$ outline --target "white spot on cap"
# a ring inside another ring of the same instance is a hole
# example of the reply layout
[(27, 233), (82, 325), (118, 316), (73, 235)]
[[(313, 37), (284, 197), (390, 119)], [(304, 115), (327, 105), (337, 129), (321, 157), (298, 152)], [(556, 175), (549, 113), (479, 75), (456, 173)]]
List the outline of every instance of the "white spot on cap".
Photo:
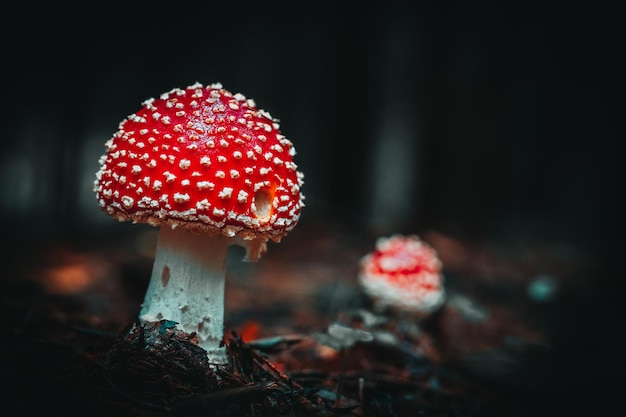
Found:
[(179, 163), (179, 167), (184, 170), (188, 169), (191, 164), (191, 161), (187, 159), (182, 159)]
[(205, 210), (209, 208), (210, 207), (210, 203), (209, 202), (206, 198), (202, 200), (198, 202), (197, 201), (196, 208), (199, 210)]
[(170, 183), (174, 181), (176, 178), (176, 176), (168, 171), (167, 171), (162, 174), (166, 176), (166, 182)]
[(218, 197), (222, 199), (227, 199), (231, 197), (232, 195), (233, 188), (229, 187), (224, 187), (222, 191), (219, 192)]
[(145, 208), (149, 207), (151, 205), (152, 201), (153, 200), (149, 197), (145, 196), (141, 198), (141, 200), (137, 203), (138, 207)]
[(134, 199), (132, 197), (128, 196), (122, 196), (121, 200), (124, 206), (125, 207), (129, 209), (133, 207), (134, 203)]
[(174, 197), (174, 200), (178, 203), (185, 203), (189, 201), (190, 199), (190, 198), (189, 194), (184, 193), (175, 193), (173, 197)]
[(238, 194), (237, 201), (240, 203), (245, 203), (247, 200), (249, 194), (245, 191), (244, 190), (240, 190)]
[(203, 190), (208, 189), (212, 190), (214, 188), (215, 184), (209, 181), (200, 181), (196, 183), (198, 190)]

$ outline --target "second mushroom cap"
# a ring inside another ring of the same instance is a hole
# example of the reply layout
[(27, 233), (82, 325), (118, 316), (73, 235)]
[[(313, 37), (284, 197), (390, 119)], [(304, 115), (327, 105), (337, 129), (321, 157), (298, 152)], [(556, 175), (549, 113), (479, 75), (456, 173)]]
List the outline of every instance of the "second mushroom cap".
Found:
[(363, 289), (374, 301), (376, 307), (381, 310), (390, 307), (401, 311), (423, 316), (427, 315), (438, 309), (444, 303), (445, 295), (441, 270), (442, 265), (434, 249), (415, 235), (408, 236), (394, 235), (389, 237), (384, 237), (377, 240), (375, 250), (363, 257), (360, 263), (359, 281)]

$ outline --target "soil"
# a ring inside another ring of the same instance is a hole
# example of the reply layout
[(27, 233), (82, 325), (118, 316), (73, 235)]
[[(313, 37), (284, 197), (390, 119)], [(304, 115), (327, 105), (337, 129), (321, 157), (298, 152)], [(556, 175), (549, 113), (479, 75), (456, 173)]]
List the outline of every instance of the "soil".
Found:
[(138, 325), (136, 318), (150, 274), (156, 231), (138, 225), (135, 233), (125, 238), (98, 242), (52, 242), (4, 247), (6, 272), (0, 281), (2, 313), (1, 364), (3, 371), (3, 404), (24, 413), (44, 409), (47, 415), (66, 415), (159, 417), (172, 415), (259, 416), (488, 416), (573, 415), (579, 410), (601, 411), (612, 402), (619, 351), (601, 335), (609, 328), (599, 324), (612, 311), (602, 303), (600, 272), (584, 260), (548, 246), (500, 247), (487, 243), (465, 242), (431, 231), (421, 236), (438, 250), (444, 265), (447, 302), (438, 313), (423, 321), (394, 310), (377, 311), (358, 286), (358, 260), (374, 248), (374, 235), (317, 224), (304, 226), (278, 244), (270, 243), (269, 252), (256, 264), (241, 263), (242, 251), (233, 246), (227, 264), (225, 341), (232, 363), (217, 367), (208, 364), (203, 350), (194, 344), (193, 335), (182, 333), (169, 321)]

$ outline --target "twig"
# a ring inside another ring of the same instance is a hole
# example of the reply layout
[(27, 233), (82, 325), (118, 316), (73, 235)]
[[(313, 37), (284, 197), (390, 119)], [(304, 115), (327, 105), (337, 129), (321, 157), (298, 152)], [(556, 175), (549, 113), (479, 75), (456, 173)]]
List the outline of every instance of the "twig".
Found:
[(269, 367), (272, 371), (293, 388), (300, 390), (303, 388), (302, 386), (285, 374), (279, 370), (268, 360), (259, 354), (253, 351), (255, 358), (255, 360), (259, 361), (261, 366), (265, 366)]

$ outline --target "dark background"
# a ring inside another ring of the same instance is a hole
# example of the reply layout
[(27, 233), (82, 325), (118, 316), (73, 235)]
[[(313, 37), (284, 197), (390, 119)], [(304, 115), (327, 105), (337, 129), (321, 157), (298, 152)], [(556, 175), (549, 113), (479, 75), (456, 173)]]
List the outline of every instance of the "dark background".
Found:
[(116, 229), (96, 208), (90, 184), (105, 143), (123, 118), (137, 110), (143, 100), (198, 81), (204, 84), (221, 81), (227, 89), (253, 97), (259, 106), (281, 120), (282, 132), (296, 144), (298, 164), (306, 176), (307, 209), (302, 221), (316, 213), (385, 232), (435, 228), (457, 236), (530, 238), (534, 235), (552, 242), (567, 242), (602, 253), (600, 233), (611, 231), (617, 219), (610, 203), (617, 190), (617, 126), (619, 34), (615, 10), (546, 2), (501, 5), (496, 2), (461, 5), (393, 1), (354, 8), (330, 2), (305, 3), (297, 7), (285, 5), (206, 2), (201, 6), (173, 5), (164, 10), (154, 5), (97, 6), (81, 9), (31, 5), (3, 13), (3, 85), (0, 209), (7, 225), (27, 235), (82, 234), (101, 228)]
[(122, 239), (132, 225), (118, 224), (99, 211), (91, 186), (105, 144), (123, 118), (139, 109), (142, 101), (176, 87), (221, 82), (226, 89), (246, 95), (281, 121), (281, 130), (297, 147), (296, 161), (305, 175), (306, 206), (301, 219), (302, 225), (322, 219), (345, 230), (366, 230), (374, 235), (436, 231), (454, 238), (505, 246), (525, 247), (538, 244), (562, 250), (600, 272), (589, 278), (589, 298), (579, 299), (565, 311), (566, 343), (573, 348), (563, 355), (564, 368), (585, 362), (580, 380), (613, 376), (621, 360), (614, 319), (624, 314), (619, 307), (623, 284), (612, 275), (621, 271), (621, 211), (616, 201), (621, 193), (618, 121), (623, 120), (618, 82), (623, 74), (618, 66), (623, 50), (618, 12), (602, 3), (587, 4), (540, 2), (442, 4), (435, 2), (379, 2), (349, 6), (323, 1), (277, 5), (269, 3), (205, 2), (199, 5), (145, 3), (114, 6), (104, 2), (66, 8), (55, 3), (44, 6), (26, 3), (2, 11), (2, 149), (0, 153), (0, 213), (5, 244), (40, 244), (44, 242)]

